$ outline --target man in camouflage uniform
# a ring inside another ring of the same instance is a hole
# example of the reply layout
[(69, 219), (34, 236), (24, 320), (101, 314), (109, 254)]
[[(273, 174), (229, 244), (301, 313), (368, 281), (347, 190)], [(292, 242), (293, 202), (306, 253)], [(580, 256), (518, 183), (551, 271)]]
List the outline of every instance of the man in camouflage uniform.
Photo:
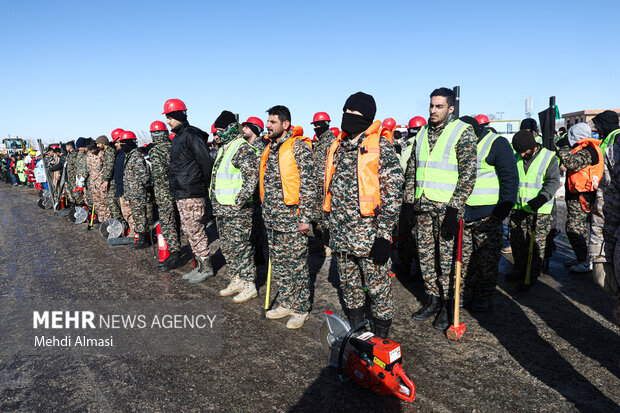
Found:
[(168, 245), (170, 255), (163, 263), (160, 270), (167, 272), (178, 267), (182, 264), (180, 253), (181, 246), (178, 230), (178, 213), (174, 199), (170, 194), (170, 190), (168, 176), (168, 171), (170, 160), (170, 153), (171, 141), (169, 133), (164, 123), (159, 121), (151, 123), (151, 136), (154, 144), (149, 153), (153, 178), (155, 202), (158, 208), (160, 226), (162, 234)]
[(407, 169), (403, 209), (404, 219), (414, 229), (427, 298), (427, 303), (412, 315), (415, 320), (422, 321), (436, 317), (432, 325), (439, 330), (446, 330), (450, 325), (451, 312), (448, 305), (454, 294), (451, 274), (454, 267), (455, 250), (459, 229), (459, 219), (464, 216), (465, 204), (475, 184), (476, 178), (476, 137), (471, 126), (454, 118), (455, 95), (451, 89), (439, 88), (431, 93), (429, 124), (424, 126), (418, 134)]
[[(387, 263), (391, 254), (391, 236), (396, 224), (401, 206), (404, 177), (393, 147), (385, 137), (380, 136), (380, 121), (372, 122), (377, 111), (373, 96), (359, 92), (348, 98), (343, 108), (344, 113), (341, 128), (343, 132), (331, 146), (326, 156), (325, 185), (326, 200), (323, 208), (326, 213), (326, 228), (323, 234), (324, 240), (338, 256), (338, 269), (343, 298), (347, 308), (351, 325), (355, 326), (365, 319), (366, 286), (370, 297), (376, 335), (387, 339), (394, 312), (391, 280)], [(376, 181), (377, 186), (372, 188), (379, 197), (369, 202), (368, 211), (361, 206), (365, 196), (360, 184), (362, 177), (358, 177), (358, 162), (364, 162), (364, 158), (375, 157), (377, 170), (372, 165), (364, 181)]]
[(592, 212), (592, 223), (588, 251), (593, 264), (593, 277), (596, 283), (615, 298), (616, 302), (613, 313), (616, 322), (620, 327), (620, 196), (620, 139), (616, 139), (615, 142), (606, 147), (604, 158), (605, 169), (597, 193)]
[[(567, 178), (565, 185), (565, 199), (567, 207), (566, 234), (577, 259), (564, 263), (572, 272), (591, 272), (591, 263), (588, 258), (587, 246), (588, 223), (593, 203), (596, 197), (596, 190), (585, 192), (572, 192)], [(580, 171), (591, 165), (603, 164), (603, 159), (599, 159), (599, 155), (594, 147), (589, 145), (577, 151), (573, 155), (572, 151), (580, 139), (592, 139), (591, 127), (585, 123), (578, 123), (570, 128), (567, 136), (557, 141), (556, 146), (561, 165), (569, 174)]]
[[(554, 153), (550, 156), (549, 151), (536, 142), (534, 135), (529, 130), (522, 130), (513, 136), (512, 145), (517, 154), (517, 165), (519, 169), (520, 179), (519, 190), (516, 204), (510, 215), (509, 225), (510, 239), (514, 261), (514, 273), (507, 278), (523, 282), (526, 276), (529, 248), (530, 234), (534, 232), (534, 241), (530, 274), (530, 283), (534, 283), (540, 274), (546, 245), (546, 238), (551, 228), (552, 217), (551, 210), (554, 200), (555, 194), (561, 183), (560, 180), (558, 160)], [(542, 162), (538, 169), (529, 174), (536, 180), (536, 184), (528, 183), (528, 172), (533, 165), (537, 165)], [(535, 191), (536, 195), (532, 197), (528, 196), (529, 191)]]
[(90, 190), (89, 189), (89, 182), (88, 178), (89, 176), (86, 154), (87, 156), (88, 145), (90, 144), (89, 140), (82, 137), (77, 140), (76, 145), (78, 152), (76, 159), (75, 169), (76, 181), (75, 179), (76, 185), (75, 200), (76, 204), (82, 205), (86, 204), (90, 211), (93, 204)]
[(142, 249), (151, 245), (148, 228), (147, 211), (146, 207), (148, 187), (150, 184), (150, 176), (144, 158), (138, 150), (136, 146), (136, 138), (134, 133), (126, 130), (121, 137), (121, 148), (125, 154), (123, 184), (124, 190), (124, 197), (130, 202), (131, 212), (135, 224), (134, 231), (136, 235), (136, 242), (130, 247), (133, 249)]
[[(261, 156), (260, 179), (263, 215), (267, 231), (272, 272), (273, 277), (278, 283), (280, 305), (266, 313), (266, 318), (277, 319), (292, 315), (287, 324), (287, 328), (300, 328), (308, 318), (310, 309), (309, 295), (308, 240), (306, 235), (311, 229), (310, 223), (315, 212), (316, 186), (313, 158), (310, 139), (298, 135), (304, 134), (299, 129), (291, 130), (291, 120), (290, 111), (285, 106), (274, 106), (267, 111), (269, 115), (267, 129), (272, 140)], [(289, 185), (283, 189), (283, 178)], [(292, 181), (298, 176), (297, 185)]]
[(210, 189), (210, 196), (217, 222), (217, 226), (221, 244), (221, 249), (229, 268), (230, 282), (228, 286), (219, 292), (220, 297), (234, 295), (233, 302), (240, 303), (250, 300), (258, 295), (255, 284), (256, 270), (254, 259), (254, 248), (251, 241), (253, 204), (253, 197), (258, 179), (258, 165), (257, 150), (244, 139), (240, 126), (232, 112), (224, 110), (214, 123), (221, 145), (214, 164)]
[(89, 172), (90, 187), (97, 217), (97, 218), (101, 223), (110, 217), (110, 213), (107, 205), (105, 193), (103, 189), (103, 184), (102, 169), (104, 154), (102, 148), (107, 147), (108, 143), (107, 137), (102, 135), (97, 138), (96, 142), (89, 146), (89, 151), (87, 155), (87, 165)]
[(102, 177), (103, 181), (102, 188), (105, 193), (107, 206), (111, 217), (118, 220), (122, 219), (119, 196), (116, 195), (116, 187), (114, 177), (114, 169), (117, 152), (115, 146), (123, 131), (122, 129), (117, 129), (112, 132), (112, 143), (102, 148), (103, 152)]
[(75, 186), (75, 169), (77, 153), (74, 141), (70, 141), (65, 144), (66, 155), (65, 160), (65, 190), (68, 200), (69, 206), (72, 206), (74, 204), (75, 192), (74, 194)]

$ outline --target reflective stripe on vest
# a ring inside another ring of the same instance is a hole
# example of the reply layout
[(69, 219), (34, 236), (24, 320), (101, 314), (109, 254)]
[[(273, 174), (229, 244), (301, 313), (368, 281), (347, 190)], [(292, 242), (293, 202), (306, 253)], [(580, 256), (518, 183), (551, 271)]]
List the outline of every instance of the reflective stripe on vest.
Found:
[(458, 163), (456, 155), (456, 144), (468, 125), (457, 119), (448, 124), (429, 153), (428, 134), (428, 125), (422, 127), (416, 138), (417, 142), (416, 149), (416, 180), (417, 184), (415, 194), (416, 200), (424, 194), (429, 200), (446, 203), (450, 200), (458, 182), (459, 175), (458, 170)]
[(616, 138), (616, 136), (620, 134), (620, 129), (615, 129), (617, 130), (612, 131), (601, 144), (600, 147), (604, 151), (608, 146), (612, 146), (613, 145)]
[(477, 144), (477, 175), (475, 185), (472, 192), (467, 201), (466, 204), (470, 206), (493, 205), (499, 201), (500, 182), (495, 170), (495, 167), (488, 164), (485, 160), (488, 156), (495, 140), (500, 135), (490, 132)]
[[(380, 136), (378, 132), (381, 122), (376, 120), (365, 132), (366, 136), (364, 138), (357, 153), (358, 201), (361, 215), (366, 216), (375, 216), (381, 205), (380, 198), (380, 189), (378, 173), (380, 154)], [(324, 194), (323, 210), (327, 212), (331, 212), (331, 200), (332, 194), (330, 190), (331, 180), (335, 172), (334, 159), (334, 155), (342, 139), (346, 134), (342, 133), (331, 145), (327, 155), (324, 185)]]
[[(519, 154), (517, 160), (517, 165), (519, 176), (519, 185), (517, 197), (517, 202), (513, 209), (522, 209), (528, 212), (533, 213), (532, 209), (526, 203), (536, 197), (542, 189), (544, 177), (548, 168), (553, 161), (558, 162), (554, 152), (541, 147), (539, 150), (540, 152), (532, 162), (526, 174), (524, 169), (523, 160)], [(554, 198), (552, 196), (538, 211), (539, 214), (550, 214), (552, 210)]]
[[(215, 197), (218, 203), (222, 205), (235, 205), (237, 195), (240, 193), (243, 183), (241, 171), (232, 164), (232, 159), (239, 149), (244, 144), (249, 144), (243, 137), (239, 137), (231, 142), (226, 149), (220, 148), (217, 154), (216, 160), (214, 164), (213, 174), (215, 177)], [(209, 197), (214, 198), (211, 192)], [(222, 158), (220, 163), (218, 164), (219, 158)], [(257, 154), (256, 148), (252, 147)], [(214, 168), (217, 164), (217, 170)]]
[[(283, 193), (283, 202), (287, 205), (299, 205), (300, 174), (294, 155), (293, 150), (294, 143), (299, 139), (304, 141), (312, 151), (312, 142), (308, 137), (302, 136), (304, 130), (297, 126), (294, 130), (293, 135), (283, 142), (278, 149), (278, 165)], [(268, 157), (271, 150), (271, 145), (267, 145), (261, 157), (259, 173), (259, 181), (261, 201), (264, 201), (264, 177), (267, 165)]]

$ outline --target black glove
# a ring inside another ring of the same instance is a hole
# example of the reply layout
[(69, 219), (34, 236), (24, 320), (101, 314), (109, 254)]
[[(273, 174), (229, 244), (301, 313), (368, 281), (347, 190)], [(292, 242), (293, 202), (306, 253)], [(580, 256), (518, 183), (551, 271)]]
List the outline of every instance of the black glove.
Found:
[(509, 202), (501, 202), (503, 203), (497, 205), (494, 209), (492, 213), (492, 215), (499, 219), (501, 221), (503, 221), (509, 214), (512, 209), (513, 205), (513, 203)]
[(528, 214), (529, 213), (524, 210), (520, 209), (516, 210), (513, 210), (510, 215), (510, 220), (516, 222), (520, 222), (527, 218)]
[(380, 238), (376, 237), (372, 247), (369, 255), (377, 265), (385, 265), (390, 257), (391, 251), (390, 241), (384, 238)]
[(529, 205), (532, 210), (532, 211), (537, 212), (539, 208), (543, 206), (547, 201), (546, 197), (544, 195), (540, 194), (526, 203)]
[(328, 228), (326, 228), (322, 233), (321, 239), (324, 246), (329, 247), (330, 236), (330, 232)]
[(403, 203), (401, 213), (402, 219), (402, 223), (408, 228), (415, 228), (417, 221), (417, 215), (414, 209), (413, 204), (409, 203)]
[(451, 207), (447, 207), (444, 219), (441, 225), (441, 232), (444, 239), (452, 239), (457, 236), (459, 231), (458, 212), (456, 208)]

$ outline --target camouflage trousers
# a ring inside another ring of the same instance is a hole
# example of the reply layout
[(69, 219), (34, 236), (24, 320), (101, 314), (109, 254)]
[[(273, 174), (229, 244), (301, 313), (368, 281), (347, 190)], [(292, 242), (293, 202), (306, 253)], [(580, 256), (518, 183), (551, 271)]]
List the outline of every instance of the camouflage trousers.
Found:
[(110, 212), (107, 205), (105, 191), (103, 191), (102, 186), (103, 182), (97, 182), (91, 181), (92, 187), (91, 189), (92, 191), (93, 200), (98, 220), (102, 222), (111, 217)]
[[(567, 208), (567, 218), (565, 226), (566, 234), (576, 256), (577, 260), (581, 262), (587, 260), (588, 256), (587, 249), (587, 237), (589, 233), (588, 228), (588, 219), (590, 214), (583, 210), (579, 199), (566, 200)], [(592, 205), (588, 204), (589, 209), (591, 209)]]
[(193, 252), (197, 257), (207, 257), (210, 250), (206, 230), (205, 198), (186, 198), (176, 200), (183, 232), (187, 237)]
[(147, 198), (131, 198), (129, 200), (131, 211), (132, 216), (135, 224), (134, 231), (137, 233), (143, 233), (148, 231), (147, 206)]
[(464, 281), (466, 294), (478, 299), (487, 300), (492, 298), (495, 290), (499, 269), (503, 236), (503, 224), (499, 219), (492, 215), (464, 225), (462, 252), (462, 280)]
[[(525, 277), (529, 251), (530, 235), (534, 221), (535, 214), (528, 213), (525, 219), (518, 220), (522, 211), (513, 210), (510, 215), (509, 223), (510, 241), (514, 263), (514, 270)], [(537, 278), (541, 274), (542, 260), (545, 254), (546, 236), (550, 231), (552, 218), (550, 214), (537, 214), (534, 241), (531, 271), (531, 279)]]
[(309, 299), (310, 293), (309, 286), (310, 280), (308, 264), (308, 238), (298, 231), (290, 232), (283, 232), (267, 229), (267, 233), (269, 249), (269, 256), (271, 263), (272, 276), (278, 285), (279, 301), (285, 308), (293, 309), (297, 313), (307, 313), (310, 309), (310, 303)]
[(398, 231), (398, 257), (400, 265), (411, 265), (412, 261), (417, 258), (417, 246), (416, 241), (413, 234), (413, 229), (405, 224), (401, 216), (399, 220)]
[(180, 239), (178, 231), (178, 218), (177, 216), (178, 212), (173, 198), (169, 197), (162, 197), (159, 199), (155, 199), (158, 206), (159, 218), (160, 226), (162, 234), (168, 245), (170, 252), (175, 252), (180, 251)]
[(106, 200), (109, 212), (111, 217), (117, 219), (121, 219), (123, 215), (122, 215), (119, 196), (116, 195), (116, 186), (114, 180), (112, 179), (109, 184), (108, 189), (106, 193)]
[(342, 253), (338, 253), (337, 263), (341, 289), (347, 309), (359, 308), (365, 306), (366, 296), (364, 285), (367, 289), (371, 302), (371, 311), (374, 318), (385, 320), (392, 319), (394, 310), (392, 287), (391, 279), (389, 275), (389, 263), (381, 266), (377, 265), (370, 257), (358, 257)]
[(443, 221), (444, 211), (435, 211), (431, 212), (420, 212), (417, 216), (417, 223), (414, 231), (418, 249), (420, 267), (424, 281), (426, 294), (441, 297), (445, 300), (452, 298), (454, 294), (453, 287), (453, 275), (456, 247), (454, 239), (444, 239), (440, 234), (440, 226)]
[(254, 247), (251, 240), (252, 224), (252, 216), (223, 217), (218, 216), (216, 220), (219, 237), (221, 244), (221, 249), (229, 268), (229, 274), (231, 279), (237, 274), (243, 281), (254, 281), (256, 278), (256, 269), (254, 261)]
[(124, 197), (126, 196), (119, 196), (119, 203), (122, 214), (122, 216), (129, 225), (131, 231), (135, 236), (135, 223), (132, 215), (132, 211), (129, 200)]

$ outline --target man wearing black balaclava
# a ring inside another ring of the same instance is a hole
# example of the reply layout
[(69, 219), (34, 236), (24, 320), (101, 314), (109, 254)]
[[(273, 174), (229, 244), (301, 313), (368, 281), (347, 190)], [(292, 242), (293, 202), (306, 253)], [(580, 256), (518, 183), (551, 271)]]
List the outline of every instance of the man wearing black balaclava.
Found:
[(169, 99), (164, 106), (164, 113), (171, 128), (171, 132), (175, 133), (170, 150), (169, 179), (171, 195), (176, 199), (182, 228), (196, 257), (196, 267), (182, 278), (194, 283), (203, 281), (214, 276), (210, 260), (210, 250), (205, 225), (206, 198), (211, 177), (212, 163), (207, 142), (208, 134), (188, 123), (185, 104), (180, 99)]
[(532, 118), (527, 118), (522, 120), (520, 126), (520, 130), (526, 130), (532, 133), (533, 137), (534, 135), (535, 142), (542, 145), (543, 141), (542, 137), (538, 133), (538, 126), (536, 120)]
[(376, 112), (376, 105), (373, 96), (359, 92), (350, 96), (344, 104), (341, 128), (343, 132), (330, 147), (327, 157), (325, 172), (325, 183), (326, 187), (323, 209), (326, 217), (325, 221), (324, 242), (337, 255), (339, 277), (347, 313), (352, 326), (364, 320), (366, 296), (364, 289), (365, 282), (370, 300), (376, 335), (383, 338), (388, 336), (394, 310), (389, 264), (392, 232), (400, 211), (404, 179), (401, 167), (392, 146), (386, 138), (380, 136), (381, 121), (373, 122)]
[(602, 142), (600, 146), (604, 151), (608, 146), (612, 146), (617, 139), (617, 135), (620, 135), (619, 120), (619, 114), (611, 110), (607, 110), (595, 116), (592, 120)]

